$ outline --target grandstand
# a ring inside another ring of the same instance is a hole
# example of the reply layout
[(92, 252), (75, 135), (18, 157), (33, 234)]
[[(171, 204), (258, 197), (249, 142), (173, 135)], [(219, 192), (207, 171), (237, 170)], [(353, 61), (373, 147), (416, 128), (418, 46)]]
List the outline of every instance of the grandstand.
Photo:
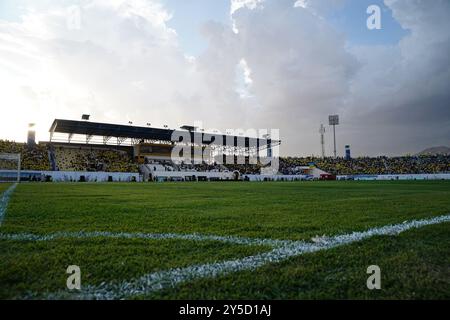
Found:
[(280, 158), (280, 172), (286, 173), (298, 166), (306, 166), (312, 164), (322, 169), (335, 175), (347, 175), (370, 174), (374, 175), (393, 174), (425, 174), (450, 173), (450, 157), (447, 155), (422, 155), (418, 156), (388, 157), (385, 156), (379, 157), (362, 157), (349, 159), (339, 158), (296, 157)]
[[(100, 171), (127, 170), (134, 173), (138, 168), (143, 180), (234, 180), (239, 179), (240, 170), (226, 167), (225, 163), (230, 163), (230, 157), (232, 165), (242, 162), (244, 166), (252, 162), (259, 163), (261, 158), (266, 158), (265, 149), (269, 155), (272, 148), (278, 146), (282, 141), (250, 137), (217, 134), (197, 131), (195, 127), (185, 126), (178, 130), (120, 125), (82, 121), (55, 119), (50, 129), (51, 158), (55, 159), (52, 165), (53, 170), (75, 170)], [(100, 148), (117, 149), (113, 152), (97, 150)], [(176, 152), (177, 147), (181, 152)]]
[(52, 144), (53, 150), (55, 157), (55, 166), (57, 171), (91, 171), (114, 172), (138, 172), (138, 166), (133, 161), (127, 151), (119, 150), (110, 147), (106, 147), (91, 145)]
[[(0, 153), (8, 153), (21, 154), (22, 158), (22, 168), (30, 170), (48, 170), (50, 166), (46, 145), (42, 145), (30, 146), (24, 143), (18, 143), (10, 141), (0, 140)], [(5, 169), (6, 164), (0, 167)]]
[[(396, 175), (450, 174), (450, 154), (422, 154), (413, 156), (393, 157), (328, 158), (308, 157), (277, 157), (277, 172), (271, 172), (267, 165), (272, 160), (267, 157), (273, 147), (282, 143), (266, 139), (206, 133), (198, 131), (193, 127), (185, 126), (178, 130), (118, 125), (92, 122), (55, 119), (50, 129), (50, 141), (30, 144), (0, 140), (0, 153), (22, 154), (22, 176), (35, 176), (40, 172), (45, 176), (52, 176), (51, 180), (78, 181), (81, 172), (100, 173), (123, 173), (129, 176), (117, 176), (119, 180), (170, 181), (257, 180), (304, 180), (326, 178), (338, 176), (375, 175)], [(179, 157), (173, 158), (174, 148), (180, 145), (187, 146), (188, 154), (180, 153)], [(91, 175), (91, 179), (97, 181), (112, 180), (111, 175)], [(2, 160), (0, 164), (0, 174), (15, 168)], [(138, 173), (141, 178), (135, 178)]]

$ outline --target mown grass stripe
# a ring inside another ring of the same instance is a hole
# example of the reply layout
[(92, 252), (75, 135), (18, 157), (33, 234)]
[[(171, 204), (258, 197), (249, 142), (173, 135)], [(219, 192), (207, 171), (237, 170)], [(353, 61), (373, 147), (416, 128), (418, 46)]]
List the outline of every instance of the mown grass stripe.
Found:
[[(429, 219), (406, 221), (400, 224), (391, 225), (375, 228), (362, 232), (358, 232), (330, 237), (324, 237), (312, 243), (297, 241), (275, 248), (271, 251), (239, 259), (192, 266), (151, 273), (130, 281), (104, 283), (98, 286), (84, 286), (81, 292), (72, 293), (65, 291), (47, 294), (45, 299), (64, 299), (68, 298), (81, 299), (99, 299), (103, 300), (122, 299), (149, 293), (166, 288), (171, 288), (185, 282), (201, 278), (212, 278), (246, 270), (253, 270), (269, 263), (276, 263), (302, 254), (329, 249), (370, 238), (374, 236), (389, 235), (395, 235), (411, 229), (450, 221), (450, 214)], [(38, 294), (31, 294), (25, 298), (43, 298)]]
[(14, 183), (4, 192), (0, 200), (0, 227), (2, 223), (6, 214), (7, 207), (11, 196), (17, 185), (17, 183)]

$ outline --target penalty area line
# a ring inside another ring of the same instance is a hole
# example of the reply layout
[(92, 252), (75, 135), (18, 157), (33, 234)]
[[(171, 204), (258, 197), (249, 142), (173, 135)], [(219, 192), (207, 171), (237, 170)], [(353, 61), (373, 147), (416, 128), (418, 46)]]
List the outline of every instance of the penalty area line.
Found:
[(25, 241), (50, 241), (60, 239), (80, 239), (99, 238), (122, 239), (134, 239), (157, 240), (176, 240), (199, 241), (215, 241), (239, 245), (256, 246), (262, 246), (277, 247), (289, 245), (299, 241), (287, 240), (264, 239), (233, 236), (205, 235), (195, 233), (191, 234), (163, 233), (130, 233), (122, 232), (118, 233), (97, 231), (91, 232), (79, 231), (81, 232), (58, 232), (41, 235), (29, 233), (0, 233), (0, 239), (4, 240)]
[[(323, 237), (314, 243), (299, 241), (277, 247), (267, 252), (239, 259), (213, 263), (194, 265), (183, 268), (176, 268), (147, 274), (129, 281), (103, 283), (97, 286), (89, 285), (82, 288), (81, 292), (73, 293), (62, 291), (48, 294), (43, 297), (49, 299), (92, 299), (107, 300), (124, 299), (135, 296), (143, 295), (168, 288), (173, 288), (180, 284), (197, 279), (218, 277), (241, 271), (250, 271), (271, 263), (277, 263), (302, 254), (326, 250), (364, 240), (375, 236), (388, 235), (397, 235), (408, 230), (446, 222), (450, 222), (450, 214), (427, 219), (407, 221), (399, 224), (373, 228), (362, 232), (357, 232), (331, 237)], [(43, 298), (38, 294), (32, 294), (24, 298)]]

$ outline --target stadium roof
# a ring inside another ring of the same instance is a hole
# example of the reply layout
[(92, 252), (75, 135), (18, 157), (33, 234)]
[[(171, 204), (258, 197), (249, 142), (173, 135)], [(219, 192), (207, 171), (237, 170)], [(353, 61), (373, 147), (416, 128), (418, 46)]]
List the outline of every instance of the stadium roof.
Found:
[(264, 139), (249, 137), (209, 133), (196, 131), (177, 130), (127, 125), (122, 125), (84, 121), (69, 120), (59, 119), (55, 119), (50, 129), (51, 137), (55, 133), (63, 133), (71, 135), (80, 135), (93, 136), (112, 137), (124, 139), (145, 140), (156, 140), (168, 142), (173, 142), (173, 137), (185, 136), (190, 133), (191, 141), (201, 141), (201, 144), (207, 145), (218, 140), (217, 144), (225, 146), (227, 141), (234, 140), (234, 145), (237, 146), (237, 140), (245, 139), (245, 146), (251, 146), (263, 147), (269, 144), (278, 145), (282, 142), (279, 140)]

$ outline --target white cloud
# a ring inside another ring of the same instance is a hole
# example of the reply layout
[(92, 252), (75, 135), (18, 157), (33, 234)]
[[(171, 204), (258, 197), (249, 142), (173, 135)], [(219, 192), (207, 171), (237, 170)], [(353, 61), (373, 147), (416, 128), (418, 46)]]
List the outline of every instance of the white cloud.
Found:
[(281, 136), (284, 141), (282, 150), (286, 153), (304, 154), (314, 152), (318, 127), (328, 114), (343, 107), (344, 98), (349, 90), (349, 81), (358, 66), (356, 59), (345, 50), (346, 40), (326, 22), (311, 11), (301, 7), (294, 8), (294, 2), (285, 0), (265, 1), (263, 9), (244, 8), (235, 12), (233, 16), (234, 24), (240, 33), (234, 35), (236, 46), (230, 50), (239, 53), (239, 57), (243, 58), (251, 71), (252, 84), (249, 91), (255, 98), (253, 107), (252, 122), (254, 127), (273, 127), (281, 129)]
[(447, 144), (450, 134), (447, 86), (450, 81), (449, 42), (449, 1), (432, 1), (385, 0), (398, 22), (411, 32), (398, 45), (382, 46), (348, 47), (345, 36), (331, 26), (323, 16), (344, 1), (232, 0), (231, 8), (234, 30), (220, 23), (208, 22), (201, 30), (209, 44), (208, 49), (198, 57), (187, 57), (179, 45), (177, 32), (166, 25), (171, 17), (159, 0), (85, 0), (79, 8), (79, 28), (68, 22), (68, 9), (60, 4), (48, 9), (38, 9), (28, 12), (20, 23), (0, 21), (0, 86), (2, 90), (2, 113), (7, 115), (0, 119), (0, 136), (23, 140), (27, 122), (37, 122), (41, 140), (54, 117), (77, 118), (83, 113), (91, 113), (95, 120), (127, 123), (130, 119), (136, 124), (168, 124), (172, 127), (203, 120), (205, 127), (230, 128), (279, 128), (284, 142), (282, 152), (290, 154), (320, 154), (318, 126), (326, 122), (328, 113), (341, 113), (343, 123), (338, 129), (340, 147), (350, 142), (355, 154), (402, 153), (435, 144)]
[[(67, 10), (63, 7), (56, 7), (46, 10), (28, 12), (21, 23), (0, 22), (0, 85), (8, 93), (2, 95), (7, 116), (1, 119), (0, 136), (17, 139), (25, 136), (26, 122), (39, 122), (39, 139), (47, 139), (46, 132), (54, 117), (77, 118), (84, 112), (91, 113), (96, 121), (126, 122), (130, 118), (137, 124), (152, 123), (156, 125), (168, 124), (172, 127), (202, 118), (204, 112), (211, 111), (213, 98), (208, 89), (207, 76), (192, 57), (186, 57), (179, 47), (176, 32), (166, 26), (170, 16), (158, 1), (125, 0), (112, 2), (95, 0), (85, 2), (80, 8), (80, 28), (69, 28), (67, 22)], [(23, 123), (17, 129), (7, 124), (11, 118), (17, 123)]]
[(410, 29), (410, 34), (400, 41), (399, 45), (349, 47), (345, 38), (324, 19), (325, 14), (345, 1), (304, 1), (300, 3), (287, 0), (277, 1), (266, 0), (262, 8), (243, 7), (233, 14), (234, 25), (239, 32), (234, 50), (245, 60), (252, 71), (251, 93), (259, 103), (252, 121), (259, 126), (274, 126), (281, 129), (285, 152), (302, 154), (319, 153), (317, 128), (321, 122), (325, 122), (329, 113), (336, 112), (342, 115), (342, 125), (338, 128), (340, 148), (349, 142), (357, 154), (396, 154), (411, 153), (431, 145), (448, 144), (450, 133), (449, 95), (446, 88), (450, 82), (449, 72), (450, 28), (447, 17), (450, 12), (450, 3), (445, 1), (425, 1), (387, 0), (385, 4), (392, 9), (394, 17), (404, 29)]
[(449, 145), (450, 129), (450, 94), (447, 89), (450, 82), (450, 23), (447, 17), (450, 12), (450, 1), (427, 1), (385, 0), (386, 5), (392, 9), (394, 17), (402, 27), (411, 31), (397, 45), (387, 46), (368, 46), (351, 48), (352, 53), (358, 58), (362, 66), (352, 82), (352, 88), (348, 101), (346, 113), (351, 120), (355, 129), (364, 132), (366, 137), (378, 137), (368, 143), (362, 139), (348, 134), (346, 138), (360, 148), (371, 148), (378, 153), (384, 152), (397, 154), (417, 151), (433, 145)]
[(264, 0), (231, 0), (230, 10), (230, 14), (232, 15), (238, 10), (242, 8), (247, 8), (252, 10), (255, 9), (260, 6), (264, 3)]

